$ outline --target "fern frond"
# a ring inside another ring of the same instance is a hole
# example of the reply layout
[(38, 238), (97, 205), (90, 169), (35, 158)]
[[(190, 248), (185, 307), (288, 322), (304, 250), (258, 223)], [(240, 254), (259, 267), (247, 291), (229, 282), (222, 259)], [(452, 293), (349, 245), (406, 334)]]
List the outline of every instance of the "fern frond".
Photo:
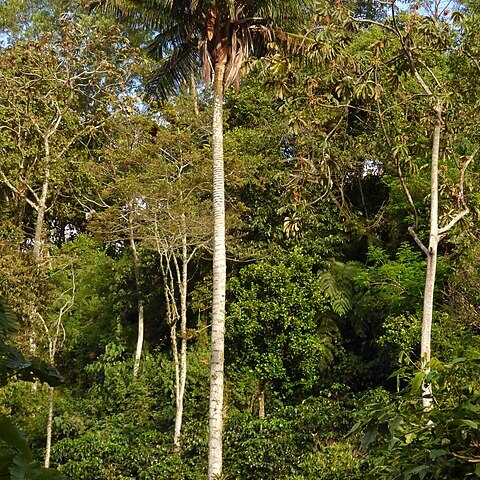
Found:
[(353, 279), (357, 274), (359, 269), (359, 265), (355, 263), (344, 263), (335, 261), (330, 264), (330, 269), (319, 274), (319, 285), (321, 293), (328, 299), (332, 310), (336, 315), (343, 316), (349, 312), (353, 306)]
[(319, 280), (321, 293), (326, 297), (330, 304), (332, 311), (339, 316), (345, 315), (351, 308), (351, 304), (349, 296), (338, 285), (334, 275), (331, 272), (327, 271), (319, 274)]

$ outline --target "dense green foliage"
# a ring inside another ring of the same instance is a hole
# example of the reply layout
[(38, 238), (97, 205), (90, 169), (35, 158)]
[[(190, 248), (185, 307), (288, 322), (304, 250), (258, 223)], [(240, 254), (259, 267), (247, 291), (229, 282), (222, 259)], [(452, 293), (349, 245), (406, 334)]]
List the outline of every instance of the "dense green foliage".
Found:
[[(480, 479), (480, 303), (479, 90), (480, 11), (476, 2), (461, 2), (442, 11), (442, 2), (396, 2), (392, 10), (375, 0), (340, 2), (318, 1), (308, 7), (308, 20), (292, 17), (291, 31), (276, 32), (254, 19), (255, 35), (266, 35), (258, 57), (246, 60), (240, 88), (225, 91), (224, 124), (228, 262), (224, 455), (224, 478), (241, 480)], [(53, 1), (31, 1), (0, 2), (0, 179), (0, 479), (144, 480), (203, 479), (207, 474), (208, 413), (212, 268), (212, 193), (211, 89), (188, 70), (189, 83), (158, 76), (162, 92), (175, 91), (166, 101), (157, 96), (149, 74), (169, 68), (169, 48), (152, 59), (144, 47), (155, 34), (131, 21), (128, 28), (94, 7)], [(430, 371), (421, 368), (420, 349), (426, 258), (419, 244), (429, 237), (434, 106), (440, 99), (443, 107), (439, 162), (441, 242), (435, 286)], [(185, 353), (187, 365), (182, 429), (178, 446), (173, 441), (181, 372), (180, 360)], [(141, 305), (144, 310), (144, 336), (138, 376), (133, 374)], [(51, 404), (52, 470), (41, 469)], [(422, 407), (420, 396), (424, 384), (431, 384), (434, 401), (429, 409)], [(187, 38), (189, 56), (183, 66), (192, 68), (199, 44)], [(186, 306), (181, 291), (187, 285)]]

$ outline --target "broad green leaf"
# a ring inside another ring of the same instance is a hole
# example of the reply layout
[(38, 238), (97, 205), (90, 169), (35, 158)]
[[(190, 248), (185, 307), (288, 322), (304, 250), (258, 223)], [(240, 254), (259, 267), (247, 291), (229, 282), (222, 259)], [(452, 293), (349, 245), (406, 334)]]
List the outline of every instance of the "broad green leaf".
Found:
[(23, 456), (20, 454), (14, 457), (13, 462), (9, 469), (9, 472), (11, 476), (11, 480), (40, 480), (45, 477), (42, 477), (42, 469), (38, 463), (39, 462), (32, 462), (28, 463)]
[(403, 422), (403, 417), (399, 415), (398, 415), (388, 422), (388, 427), (390, 432), (393, 437), (396, 431)]
[(21, 352), (14, 348), (6, 344), (0, 339), (0, 351), (5, 358), (5, 364), (7, 368), (13, 370), (17, 370), (30, 367), (31, 363), (25, 359)]
[(13, 333), (17, 331), (19, 326), (16, 316), (6, 302), (4, 298), (0, 296), (0, 335), (5, 336), (9, 333)]
[(451, 366), (456, 365), (462, 363), (464, 363), (467, 359), (464, 357), (459, 357), (454, 359), (446, 365)]
[(32, 461), (32, 454), (26, 440), (20, 431), (14, 426), (9, 418), (0, 414), (0, 440), (6, 443), (8, 447), (0, 447), (0, 479), (11, 480), (64, 480), (66, 477), (56, 470), (43, 468), (38, 463)]
[(479, 426), (478, 422), (473, 421), (468, 419), (461, 419), (456, 422), (459, 426), (465, 426), (478, 430)]
[(363, 426), (363, 422), (356, 422), (350, 430), (349, 429), (348, 435), (352, 434), (356, 432)]
[(466, 410), (465, 411), (477, 413), (480, 409), (480, 405), (475, 405), (469, 402), (462, 405), (462, 410)]
[(420, 371), (419, 371), (414, 377), (411, 384), (411, 394), (415, 395), (419, 393), (421, 391), (421, 387), (423, 382), (425, 378), (425, 376), (424, 372)]
[(14, 426), (12, 422), (6, 415), (0, 414), (0, 440), (9, 446), (14, 448), (23, 455), (27, 462), (32, 462), (32, 455), (30, 450), (26, 439), (18, 429)]
[(448, 452), (446, 450), (440, 449), (434, 449), (429, 452), (431, 458), (433, 459), (446, 455)]
[(425, 464), (414, 467), (405, 472), (405, 476), (408, 478), (412, 478), (410, 477), (417, 474), (420, 479), (426, 478), (425, 477), (429, 470), (429, 466)]
[(52, 387), (60, 385), (63, 380), (61, 376), (56, 369), (45, 362), (36, 357), (27, 360), (22, 353), (13, 347), (6, 345), (0, 338), (0, 353), (6, 359), (0, 363), (0, 386), (5, 384), (6, 376), (6, 370), (12, 370), (17, 373), (18, 377), (22, 380), (27, 381), (32, 381), (39, 380), (47, 383)]
[(43, 382), (46, 382), (49, 386), (54, 387), (60, 385), (63, 381), (63, 379), (56, 369), (50, 365), (36, 357), (31, 359), (31, 365), (30, 369), (33, 376)]
[(6, 366), (3, 360), (3, 359), (0, 358), (0, 387), (5, 386), (7, 383), (7, 371)]
[(15, 455), (14, 451), (10, 448), (6, 447), (0, 447), (0, 478), (7, 475), (9, 467), (11, 464)]
[(362, 439), (362, 445), (367, 446), (373, 442), (376, 438), (378, 434), (378, 430), (376, 426), (374, 426), (369, 429), (366, 433)]

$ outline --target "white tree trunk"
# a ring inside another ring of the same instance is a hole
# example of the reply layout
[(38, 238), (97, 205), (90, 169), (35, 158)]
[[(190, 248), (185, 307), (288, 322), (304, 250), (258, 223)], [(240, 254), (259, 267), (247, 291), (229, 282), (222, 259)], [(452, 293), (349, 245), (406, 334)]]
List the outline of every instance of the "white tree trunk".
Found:
[(45, 468), (49, 468), (50, 465), (51, 449), (52, 438), (53, 422), (54, 394), (54, 390), (53, 387), (48, 387), (48, 414), (47, 427), (46, 442), (46, 446), (44, 466)]
[(225, 317), (226, 263), (225, 230), (224, 162), (223, 153), (223, 102), (225, 65), (219, 61), (215, 66), (214, 89), (213, 136), (212, 142), (213, 158), (213, 201), (214, 223), (213, 276), (213, 294), (212, 317), (210, 378), (209, 427), (208, 480), (214, 480), (220, 477), (222, 473), (223, 404), (224, 386), (224, 351)]
[[(434, 291), (436, 278), (437, 252), (439, 240), (438, 197), (438, 174), (440, 143), (442, 116), (442, 105), (438, 101), (435, 109), (434, 132), (433, 139), (431, 163), (431, 200), (430, 223), (430, 233), (428, 249), (426, 277), (424, 293), (421, 345), (421, 363), (422, 369), (427, 376), (430, 371), (431, 345), (431, 335), (433, 314)], [(433, 401), (431, 385), (427, 382), (424, 382), (422, 388), (422, 403), (425, 408), (429, 408)]]
[[(176, 378), (178, 378), (178, 387), (176, 390), (177, 395), (176, 404), (175, 426), (174, 435), (174, 443), (176, 450), (181, 448), (180, 439), (183, 420), (184, 401), (187, 372), (187, 306), (188, 266), (187, 237), (185, 233), (182, 235), (182, 271), (177, 271), (177, 275), (180, 275), (179, 289), (180, 293), (180, 349), (179, 368), (178, 377), (176, 372)], [(185, 232), (185, 216), (183, 213), (182, 218), (182, 224)]]
[[(183, 400), (184, 388), (185, 382), (181, 380), (186, 376), (186, 358), (185, 361), (185, 374), (182, 355), (183, 345), (182, 343), (179, 356), (177, 329), (177, 324), (179, 317), (176, 300), (174, 275), (171, 263), (175, 266), (177, 284), (182, 296), (181, 274), (179, 269), (178, 262), (172, 251), (169, 251), (161, 253), (160, 262), (164, 284), (164, 292), (166, 304), (166, 310), (167, 323), (170, 327), (170, 335), (175, 376), (174, 383), (175, 405), (174, 446), (176, 451), (180, 450), (181, 446), (180, 441), (181, 430), (183, 415)], [(183, 330), (182, 325), (184, 319), (182, 310), (180, 314), (181, 330)]]
[(46, 132), (42, 134), (38, 127), (37, 128), (39, 132), (43, 137), (45, 166), (42, 189), (39, 199), (38, 197), (37, 216), (35, 228), (34, 246), (33, 251), (34, 258), (38, 261), (42, 257), (43, 241), (44, 219), (47, 207), (47, 200), (49, 189), (49, 184), (51, 172), (51, 167), (52, 161), (50, 147), (50, 138), (57, 130), (63, 116), (59, 113)]
[(138, 323), (137, 342), (135, 356), (134, 365), (134, 369), (133, 374), (136, 379), (137, 378), (140, 365), (143, 348), (144, 336), (144, 303), (142, 298), (138, 298)]
[(258, 395), (259, 409), (259, 416), (260, 420), (265, 418), (265, 380), (261, 379), (259, 383), (259, 391)]
[[(133, 257), (133, 262), (137, 300), (137, 340), (133, 372), (134, 379), (137, 377), (140, 365), (143, 347), (144, 335), (144, 302), (142, 296), (140, 284), (140, 263), (135, 241), (133, 229), (133, 220), (132, 218), (133, 212), (129, 211), (129, 239)], [(132, 207), (133, 201), (130, 206), (130, 210)]]
[(182, 415), (178, 412), (183, 412), (183, 403), (180, 399), (180, 378), (181, 374), (180, 369), (180, 363), (177, 338), (177, 323), (175, 322), (170, 325), (170, 333), (172, 348), (172, 354), (174, 363), (175, 381), (174, 385), (175, 397), (175, 405), (176, 411), (175, 415), (174, 436), (174, 446), (176, 451), (180, 450), (180, 443), (181, 425)]
[(46, 159), (47, 164), (45, 168), (42, 190), (41, 194), (39, 198), (35, 228), (34, 244), (33, 249), (33, 254), (36, 261), (40, 260), (42, 256), (43, 245), (44, 239), (43, 240), (44, 225), (46, 209), (47, 199), (49, 187), (50, 171), (50, 166), (49, 153)]

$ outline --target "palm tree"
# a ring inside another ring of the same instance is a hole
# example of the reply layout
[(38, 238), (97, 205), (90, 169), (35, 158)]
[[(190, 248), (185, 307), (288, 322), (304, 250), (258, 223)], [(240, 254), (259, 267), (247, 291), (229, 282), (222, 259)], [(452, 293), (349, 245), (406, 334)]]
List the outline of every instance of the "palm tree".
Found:
[(238, 85), (242, 66), (251, 52), (259, 53), (272, 38), (275, 28), (299, 19), (299, 13), (307, 11), (301, 7), (309, 0), (279, 2), (273, 0), (153, 0), (96, 0), (106, 9), (115, 13), (117, 17), (141, 28), (150, 28), (158, 33), (149, 46), (150, 52), (161, 61), (159, 67), (152, 75), (150, 82), (151, 92), (165, 98), (174, 90), (189, 84), (192, 71), (199, 65), (207, 86), (213, 80), (214, 97), (212, 127), (214, 240), (213, 263), (213, 285), (210, 392), (208, 478), (212, 480), (221, 476), (222, 463), (225, 305), (226, 266), (223, 136), (223, 105), (225, 89), (232, 84)]

